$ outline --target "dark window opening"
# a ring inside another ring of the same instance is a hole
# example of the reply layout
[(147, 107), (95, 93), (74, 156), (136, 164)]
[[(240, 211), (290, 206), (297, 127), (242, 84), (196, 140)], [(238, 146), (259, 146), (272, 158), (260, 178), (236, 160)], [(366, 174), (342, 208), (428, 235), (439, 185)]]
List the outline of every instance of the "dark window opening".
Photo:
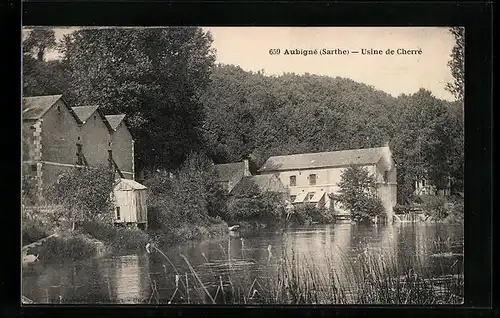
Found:
[(120, 213), (120, 207), (116, 207), (116, 216), (117, 220), (120, 220), (120, 216), (121, 218)]
[(296, 176), (290, 176), (290, 186), (296, 186)]
[(309, 177), (309, 184), (311, 185), (315, 185), (316, 183), (316, 178), (317, 178), (316, 174), (310, 174)]
[(31, 172), (35, 172), (36, 174), (37, 170), (37, 166), (38, 165), (35, 164), (31, 165)]
[(312, 200), (315, 194), (313, 191), (312, 193), (308, 193), (308, 199), (309, 201)]
[(425, 180), (422, 180), (422, 187), (425, 187)]
[(60, 116), (61, 113), (61, 109), (59, 104), (57, 107), (57, 111)]
[(384, 176), (383, 174), (384, 182), (388, 182), (388, 171), (384, 171)]

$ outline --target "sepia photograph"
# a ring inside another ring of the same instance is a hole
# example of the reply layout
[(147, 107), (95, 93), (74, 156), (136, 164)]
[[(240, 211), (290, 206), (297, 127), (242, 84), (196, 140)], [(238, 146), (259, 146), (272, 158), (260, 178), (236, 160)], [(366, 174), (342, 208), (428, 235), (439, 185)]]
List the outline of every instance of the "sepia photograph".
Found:
[(254, 305), (447, 305), (464, 303), (464, 202), (464, 27), (87, 27), (31, 25), (22, 28), (21, 193), (21, 304)]

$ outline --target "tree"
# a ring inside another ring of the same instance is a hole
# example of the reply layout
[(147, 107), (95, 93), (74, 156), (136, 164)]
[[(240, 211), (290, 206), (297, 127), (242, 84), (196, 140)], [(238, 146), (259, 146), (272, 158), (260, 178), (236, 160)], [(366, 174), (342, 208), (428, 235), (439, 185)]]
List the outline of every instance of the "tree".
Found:
[(148, 201), (148, 212), (157, 221), (156, 227), (170, 227), (187, 223), (193, 225), (203, 225), (210, 221), (210, 217), (225, 217), (225, 193), (216, 182), (215, 169), (212, 161), (205, 154), (192, 152), (189, 155), (179, 169), (172, 173), (159, 171), (149, 176), (145, 183), (149, 190)]
[(55, 33), (52, 29), (44, 27), (37, 27), (27, 32), (29, 32), (26, 38), (23, 42), (23, 54), (25, 54), (34, 57), (39, 61), (44, 61), (46, 50), (54, 48), (56, 45), (55, 37)]
[(350, 166), (343, 171), (341, 175), (341, 180), (338, 185), (340, 189), (340, 193), (338, 197), (339, 202), (351, 213), (353, 220), (363, 223), (371, 221), (371, 218), (383, 214), (384, 208), (381, 201), (377, 195), (377, 185), (374, 178), (364, 167), (356, 166)]
[(99, 220), (103, 220), (107, 222), (111, 222), (113, 208), (113, 204), (111, 196), (113, 189), (113, 175), (107, 167), (100, 167), (98, 168), (74, 168), (67, 172), (61, 174), (56, 182), (45, 189), (45, 196), (47, 201), (54, 204), (61, 204), (67, 211), (66, 218), (73, 224), (72, 228), (74, 229), (75, 222), (81, 222)]
[(107, 113), (123, 113), (127, 115), (127, 123), (136, 139), (136, 156), (138, 169), (177, 168), (191, 151), (202, 148), (203, 144), (201, 131), (203, 112), (199, 98), (209, 81), (209, 74), (215, 58), (210, 46), (212, 41), (211, 35), (196, 27), (134, 28), (87, 29), (75, 31), (61, 43), (63, 54), (63, 62), (68, 65), (70, 76), (70, 92), (66, 95), (70, 103), (85, 105), (99, 105)]
[(48, 28), (35, 28), (26, 32), (27, 34), (22, 43), (23, 49), (22, 69), (23, 91), (23, 96), (31, 96), (44, 95), (61, 94), (67, 92), (68, 88), (68, 80), (65, 67), (59, 60), (45, 61), (45, 54), (48, 49), (56, 48), (55, 35), (53, 30)]
[(465, 27), (454, 27), (449, 30), (454, 36), (456, 42), (454, 47), (453, 47), (451, 55), (450, 54), (451, 59), (448, 63), (449, 68), (450, 67), (454, 81), (446, 84), (446, 89), (454, 95), (456, 99), (463, 102), (464, 98), (464, 83), (465, 71), (464, 64), (465, 36)]

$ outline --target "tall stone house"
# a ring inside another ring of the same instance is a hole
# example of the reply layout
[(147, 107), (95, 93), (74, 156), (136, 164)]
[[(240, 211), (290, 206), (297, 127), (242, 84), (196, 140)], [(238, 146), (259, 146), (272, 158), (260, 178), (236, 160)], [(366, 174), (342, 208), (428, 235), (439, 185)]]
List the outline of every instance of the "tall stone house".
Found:
[(384, 147), (345, 150), (332, 152), (310, 153), (270, 157), (259, 170), (259, 174), (271, 174), (277, 176), (290, 192), (290, 199), (293, 204), (298, 204), (306, 202), (329, 208), (334, 208), (335, 212), (341, 214), (347, 214), (339, 203), (333, 199), (339, 192), (338, 184), (341, 180), (342, 172), (351, 165), (364, 166), (370, 174), (374, 176), (378, 186), (378, 194), (384, 206), (388, 220), (392, 220), (393, 214), (393, 208), (396, 204), (397, 194), (397, 171), (389, 146), (385, 145)]
[(78, 166), (86, 166), (95, 167), (102, 166), (114, 169), (118, 177), (134, 180), (134, 141), (124, 122), (124, 115), (117, 115), (105, 116), (98, 106), (90, 106), (70, 107), (65, 101), (62, 95), (26, 97), (22, 98), (22, 158), (23, 178), (29, 178), (34, 181), (38, 194), (44, 185), (49, 185), (56, 181), (59, 175), (63, 172)]

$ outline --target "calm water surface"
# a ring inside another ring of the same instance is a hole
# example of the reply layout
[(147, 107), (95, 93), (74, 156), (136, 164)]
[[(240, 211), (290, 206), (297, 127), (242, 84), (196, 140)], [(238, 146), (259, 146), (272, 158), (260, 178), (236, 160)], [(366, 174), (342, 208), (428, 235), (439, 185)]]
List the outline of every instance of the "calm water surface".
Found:
[[(439, 276), (453, 273), (448, 271), (458, 262), (462, 264), (463, 242), (463, 226), (435, 224), (411, 223), (405, 224), (366, 226), (347, 224), (302, 227), (283, 230), (254, 233), (239, 233), (235, 235), (167, 248), (160, 248), (170, 259), (183, 281), (188, 277), (188, 284), (192, 284), (194, 278), (181, 254), (185, 256), (203, 283), (210, 288), (210, 284), (219, 284), (221, 279), (225, 284), (230, 276), (233, 284), (244, 281), (250, 284), (257, 278), (261, 279), (272, 278), (277, 275), (276, 262), (280, 261), (283, 249), (302, 257), (313, 263), (320, 268), (335, 267), (341, 268), (347, 259), (355, 261), (361, 253), (373, 252), (395, 256), (401, 267), (407, 267), (416, 261), (424, 265), (432, 275)], [(115, 255), (110, 257), (80, 261), (64, 260), (57, 262), (44, 262), (42, 254), (39, 262), (23, 267), (22, 278), (22, 294), (37, 303), (49, 303), (51, 290), (56, 289), (63, 303), (134, 303), (148, 301), (152, 293), (152, 280), (159, 281), (158, 288), (170, 295), (174, 294), (176, 273), (172, 265), (159, 255), (149, 254), (145, 251), (131, 255)], [(300, 266), (308, 266), (306, 262), (302, 262)]]

